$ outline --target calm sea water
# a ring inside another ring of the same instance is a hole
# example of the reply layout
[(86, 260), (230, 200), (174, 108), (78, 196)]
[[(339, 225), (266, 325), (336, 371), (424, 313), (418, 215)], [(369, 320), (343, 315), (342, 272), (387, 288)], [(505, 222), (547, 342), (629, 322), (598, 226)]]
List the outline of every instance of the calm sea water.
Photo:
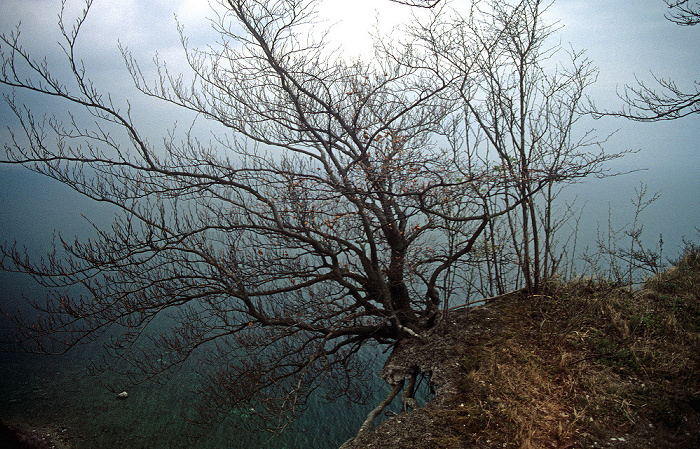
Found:
[[(194, 430), (185, 418), (199, 399), (193, 391), (198, 387), (198, 378), (188, 365), (165, 383), (146, 383), (128, 389), (129, 399), (121, 400), (105, 386), (109, 383), (109, 373), (98, 376), (90, 374), (87, 367), (90, 360), (99, 360), (102, 350), (101, 344), (94, 343), (76, 348), (62, 356), (47, 356), (27, 354), (0, 353), (0, 420), (32, 428), (49, 428), (71, 436), (75, 449), (150, 448), (232, 448), (335, 448), (354, 435), (373, 406), (386, 395), (388, 389), (378, 376), (373, 383), (377, 394), (368, 405), (353, 404), (343, 400), (328, 404), (318, 396), (311, 399), (308, 411), (281, 435), (265, 433), (234, 434), (224, 426), (211, 429), (209, 438), (193, 440), (187, 436)], [(4, 295), (18, 289), (40, 293), (31, 283), (25, 286), (15, 284), (0, 295), (4, 305), (17, 300)], [(377, 374), (383, 362), (381, 356), (375, 361)], [(9, 328), (4, 320), (0, 325), (0, 334)], [(4, 273), (0, 279), (7, 281), (8, 276)]]
[(233, 434), (225, 428), (212, 429), (210, 438), (196, 441), (186, 438), (191, 429), (183, 415), (197, 398), (188, 390), (196, 384), (190, 373), (183, 373), (165, 384), (144, 384), (129, 391), (129, 399), (119, 400), (93, 376), (88, 375), (85, 366), (86, 360), (96, 348), (58, 357), (35, 356), (24, 354), (0, 354), (0, 419), (33, 427), (48, 427), (71, 435), (75, 449), (122, 448), (253, 448), (260, 447), (283, 448), (330, 448), (337, 447), (354, 435), (370, 409), (341, 401), (329, 404), (318, 400), (306, 414), (281, 435), (259, 434)]
[[(337, 447), (356, 433), (373, 404), (362, 406), (341, 401), (329, 405), (318, 398), (305, 415), (280, 437), (268, 434), (233, 435), (225, 428), (214, 429), (210, 439), (193, 442), (186, 439), (188, 424), (183, 417), (196, 399), (191, 392), (196, 386), (194, 374), (185, 370), (166, 384), (144, 384), (129, 391), (130, 397), (126, 400), (119, 400), (95, 377), (88, 375), (86, 365), (89, 360), (98, 358), (101, 350), (99, 344), (75, 349), (63, 356), (52, 357), (23, 354), (0, 354), (0, 419), (35, 426), (49, 426), (73, 436), (76, 449), (123, 448), (173, 448), (177, 447), (210, 448), (316, 448), (323, 449)], [(65, 238), (84, 237), (92, 232), (91, 226), (78, 215), (87, 214), (98, 226), (110, 223), (109, 208), (81, 198), (62, 186), (26, 171), (13, 169), (0, 171), (0, 241), (16, 240), (27, 247), (30, 254), (39, 255), (49, 250), (54, 229), (59, 229)], [(22, 298), (41, 298), (45, 292), (25, 276), (0, 272), (0, 303), (4, 310), (32, 313)], [(382, 381), (377, 377), (378, 401), (387, 391)], [(0, 321), (0, 333), (8, 331), (7, 321)]]

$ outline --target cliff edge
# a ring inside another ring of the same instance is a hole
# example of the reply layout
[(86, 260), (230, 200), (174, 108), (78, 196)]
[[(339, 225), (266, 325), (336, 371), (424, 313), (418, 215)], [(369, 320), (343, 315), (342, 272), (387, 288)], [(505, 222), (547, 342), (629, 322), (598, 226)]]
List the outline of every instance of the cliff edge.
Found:
[(432, 372), (431, 381), (437, 386), (436, 395), (423, 407), (391, 418), (344, 445), (342, 449), (379, 448), (619, 448), (700, 448), (700, 259), (697, 254), (687, 254), (676, 266), (648, 280), (642, 289), (632, 292), (608, 282), (585, 280), (551, 285), (547, 294), (532, 296), (517, 294), (506, 295), (478, 307), (451, 311), (425, 341), (412, 340), (395, 349), (381, 374), (386, 379), (400, 379), (417, 366), (424, 372)]

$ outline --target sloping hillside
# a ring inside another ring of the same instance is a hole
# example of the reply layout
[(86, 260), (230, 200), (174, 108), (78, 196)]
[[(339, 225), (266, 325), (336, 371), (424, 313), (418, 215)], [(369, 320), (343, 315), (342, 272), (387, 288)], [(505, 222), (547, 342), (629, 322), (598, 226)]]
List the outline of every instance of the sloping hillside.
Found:
[(676, 266), (647, 281), (644, 288), (632, 294), (609, 283), (585, 280), (563, 285), (552, 285), (548, 294), (532, 297), (513, 295), (500, 298), (480, 307), (452, 312), (428, 343), (413, 342), (394, 351), (383, 375), (399, 377), (406, 368), (417, 365), (433, 372), (432, 380), (439, 386), (437, 396), (422, 408), (396, 416), (344, 446), (351, 448), (574, 448), (582, 447), (647, 448), (700, 448), (700, 251), (694, 248)]

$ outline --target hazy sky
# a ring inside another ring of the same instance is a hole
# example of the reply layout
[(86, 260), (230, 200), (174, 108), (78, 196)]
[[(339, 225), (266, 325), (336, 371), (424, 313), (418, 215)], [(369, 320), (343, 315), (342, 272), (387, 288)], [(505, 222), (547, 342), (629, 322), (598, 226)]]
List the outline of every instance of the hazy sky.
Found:
[[(548, 19), (562, 27), (558, 37), (565, 46), (587, 50), (587, 55), (600, 70), (599, 80), (588, 93), (599, 106), (614, 109), (622, 106), (615, 93), (626, 84), (634, 83), (635, 76), (652, 82), (652, 74), (677, 80), (680, 86), (692, 87), (693, 80), (700, 80), (700, 27), (679, 27), (664, 19), (666, 4), (661, 0), (558, 0), (548, 11)], [(671, 234), (670, 241), (679, 240), (681, 235), (694, 236), (693, 226), (700, 226), (700, 114), (676, 122), (644, 124), (609, 118), (597, 121), (589, 120), (583, 125), (597, 128), (601, 136), (620, 129), (608, 142), (607, 149), (612, 152), (628, 149), (640, 149), (639, 153), (615, 164), (622, 169), (647, 168), (645, 172), (586, 185), (576, 191), (598, 219), (609, 203), (615, 208), (626, 203), (640, 180), (647, 182), (652, 191), (662, 190), (662, 202), (650, 211), (649, 232), (655, 236), (660, 232)], [(81, 53), (91, 76), (101, 87), (118, 97), (123, 94), (136, 105), (141, 100), (133, 95), (117, 46), (119, 41), (131, 50), (136, 58), (146, 66), (156, 52), (176, 69), (183, 59), (173, 15), (177, 15), (194, 45), (205, 45), (216, 38), (206, 20), (210, 10), (206, 1), (190, 0), (96, 0), (83, 30)], [(377, 19), (385, 26), (399, 22), (408, 16), (407, 8), (381, 0), (325, 0), (321, 16), (333, 25), (332, 36), (351, 55), (359, 54), (370, 48), (368, 35)], [(60, 0), (0, 0), (0, 31), (8, 33), (21, 21), (24, 45), (39, 58), (46, 56), (50, 65), (61, 62), (56, 23), (61, 4)], [(18, 225), (30, 212), (46, 218), (41, 223), (27, 223), (28, 228), (41, 225), (47, 228), (65, 219), (53, 215), (75, 213), (75, 208), (55, 208), (56, 191), (69, 198), (65, 191), (41, 183), (32, 185), (31, 199), (21, 187), (1, 193), (0, 240), (13, 237)], [(142, 104), (141, 117), (156, 131), (167, 128), (172, 124), (167, 120), (152, 120), (162, 116), (164, 105), (147, 102)], [(15, 171), (0, 166), (1, 187), (22, 182)], [(5, 103), (0, 105), (0, 120), (11, 127), (15, 125)], [(81, 0), (67, 0), (67, 8), (74, 16), (83, 6)], [(36, 105), (37, 98), (28, 95), (27, 101)], [(35, 205), (42, 198), (47, 198), (48, 204)], [(7, 139), (7, 132), (3, 130), (0, 138)]]

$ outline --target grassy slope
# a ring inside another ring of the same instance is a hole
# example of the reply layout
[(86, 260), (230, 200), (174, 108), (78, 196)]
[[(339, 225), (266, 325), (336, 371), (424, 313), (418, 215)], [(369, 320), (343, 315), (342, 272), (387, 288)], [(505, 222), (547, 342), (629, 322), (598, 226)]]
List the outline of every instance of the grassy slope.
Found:
[(589, 447), (646, 448), (700, 448), (700, 251), (690, 251), (679, 265), (647, 281), (643, 289), (632, 294), (607, 283), (583, 280), (563, 285), (553, 285), (548, 295), (526, 298), (508, 296), (473, 310), (455, 312), (427, 346), (412, 349), (402, 362), (413, 361), (424, 369), (433, 367), (439, 375), (442, 393), (423, 408), (389, 419), (374, 431), (357, 439), (348, 447), (401, 448), (566, 448)]

